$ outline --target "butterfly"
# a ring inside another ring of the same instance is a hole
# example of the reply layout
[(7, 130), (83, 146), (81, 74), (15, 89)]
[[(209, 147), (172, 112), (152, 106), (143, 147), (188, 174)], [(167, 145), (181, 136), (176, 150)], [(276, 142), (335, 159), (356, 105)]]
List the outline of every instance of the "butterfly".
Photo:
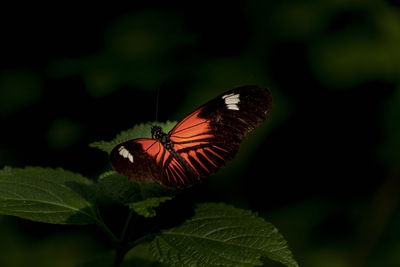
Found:
[(247, 134), (261, 124), (266, 118), (271, 108), (272, 101), (271, 94), (268, 89), (255, 86), (242, 86), (228, 91), (214, 98), (198, 108), (178, 122), (171, 131), (165, 134), (159, 126), (152, 126), (151, 131), (152, 138), (142, 138), (130, 140), (114, 147), (110, 154), (110, 162), (115, 170), (133, 181), (148, 183), (157, 182), (167, 187), (174, 188), (184, 188), (189, 187), (216, 172), (224, 165), (226, 161), (230, 160), (237, 154), (240, 144)]

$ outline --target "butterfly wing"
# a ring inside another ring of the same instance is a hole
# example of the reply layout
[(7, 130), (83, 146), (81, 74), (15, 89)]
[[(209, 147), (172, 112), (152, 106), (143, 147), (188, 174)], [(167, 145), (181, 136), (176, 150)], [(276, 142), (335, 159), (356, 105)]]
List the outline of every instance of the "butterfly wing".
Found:
[(156, 139), (143, 138), (141, 139), (135, 139), (120, 144), (115, 147), (110, 154), (110, 161), (114, 169), (128, 178), (137, 182), (142, 182), (146, 183), (159, 182), (166, 186), (178, 188), (188, 183), (188, 179), (191, 175), (190, 171), (184, 163), (177, 157), (172, 154)]
[(169, 132), (170, 140), (172, 141), (174, 149), (194, 173), (186, 186), (201, 178), (206, 177), (215, 172), (224, 165), (226, 161), (231, 159), (236, 155), (240, 144), (247, 134), (261, 124), (266, 118), (271, 108), (272, 100), (269, 90), (256, 86), (246, 86), (233, 89), (218, 96), (197, 109), (182, 120)]
[(226, 161), (231, 159), (236, 155), (240, 144), (246, 135), (265, 120), (271, 106), (271, 93), (266, 89), (255, 86), (246, 86), (231, 90), (213, 99), (197, 109), (179, 122), (168, 134), (173, 150), (168, 150), (159, 140), (144, 138), (127, 141), (115, 147), (110, 154), (110, 161), (115, 170), (132, 180), (139, 182), (158, 182), (168, 187), (181, 188), (190, 186), (197, 181), (214, 173), (224, 165)]
[(160, 172), (159, 163), (163, 161), (166, 154), (169, 153), (160, 142), (154, 139), (143, 138), (141, 139), (135, 139), (120, 144), (115, 147), (110, 154), (110, 161), (114, 169), (128, 178), (135, 181), (148, 183), (157, 181), (160, 176)]

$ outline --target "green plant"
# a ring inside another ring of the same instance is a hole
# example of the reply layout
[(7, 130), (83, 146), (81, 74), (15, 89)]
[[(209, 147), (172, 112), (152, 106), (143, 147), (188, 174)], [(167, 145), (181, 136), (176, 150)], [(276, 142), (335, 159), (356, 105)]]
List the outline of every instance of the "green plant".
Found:
[[(130, 251), (139, 248), (149, 249), (154, 258), (163, 264), (174, 266), (254, 266), (263, 264), (263, 258), (269, 258), (288, 266), (298, 266), (284, 239), (275, 227), (250, 211), (236, 208), (222, 203), (202, 203), (196, 205), (189, 219), (163, 227), (159, 225), (157, 210), (162, 203), (173, 200), (177, 193), (175, 190), (167, 189), (158, 184), (143, 184), (130, 181), (112, 170), (100, 175), (96, 182), (79, 174), (64, 170), (38, 167), (15, 168), (5, 167), (0, 173), (0, 213), (45, 223), (82, 225), (89, 224), (97, 225), (108, 238), (115, 249), (113, 256), (114, 266), (137, 264), (133, 261), (124, 261), (124, 256)], [(148, 136), (152, 123), (134, 126), (131, 130), (122, 132), (111, 142), (95, 142), (91, 146), (109, 152), (118, 143), (134, 138)], [(102, 209), (109, 206), (125, 207), (126, 219), (119, 231), (111, 228), (107, 223), (110, 219), (103, 216)], [(175, 123), (168, 122), (161, 125), (167, 132)], [(139, 220), (145, 227), (139, 232), (136, 228)], [(106, 260), (100, 260), (101, 264), (106, 266), (112, 263)]]

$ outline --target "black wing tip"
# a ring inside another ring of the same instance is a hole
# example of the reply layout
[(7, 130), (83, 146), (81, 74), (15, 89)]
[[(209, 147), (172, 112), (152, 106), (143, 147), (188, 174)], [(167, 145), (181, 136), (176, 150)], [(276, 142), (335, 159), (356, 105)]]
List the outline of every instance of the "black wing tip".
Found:
[(272, 94), (269, 88), (265, 87), (262, 87), (258, 85), (244, 85), (231, 90), (231, 91), (240, 90), (251, 90), (257, 92), (259, 92), (259, 94), (262, 94), (265, 100), (266, 108), (266, 115), (268, 115), (271, 109), (272, 105)]
[(257, 85), (244, 85), (235, 88), (229, 91), (244, 90), (253, 90), (258, 91), (265, 95), (265, 96), (268, 100), (269, 103), (272, 103), (272, 95), (270, 89), (266, 87), (264, 87)]
[(231, 90), (237, 90), (241, 89), (243, 90), (254, 89), (256, 90), (267, 91), (269, 94), (270, 92), (269, 88), (260, 86), (258, 85), (253, 84), (251, 85), (245, 85), (239, 86), (234, 89)]

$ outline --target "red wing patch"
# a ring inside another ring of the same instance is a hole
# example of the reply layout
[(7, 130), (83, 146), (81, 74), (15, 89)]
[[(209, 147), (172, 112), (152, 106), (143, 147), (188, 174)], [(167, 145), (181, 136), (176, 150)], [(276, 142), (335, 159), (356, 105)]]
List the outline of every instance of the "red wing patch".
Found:
[(153, 158), (154, 158), (156, 162), (163, 170), (164, 177), (168, 180), (164, 182), (169, 185), (173, 184), (178, 187), (187, 183), (188, 176), (187, 171), (182, 163), (181, 163), (174, 157), (171, 154), (161, 143), (153, 139), (138, 139), (137, 141), (142, 144), (143, 150)]
[(190, 167), (194, 170), (198, 177), (206, 177), (215, 172), (224, 165), (226, 160), (230, 158), (228, 150), (216, 145), (209, 143), (194, 146), (188, 143), (184, 145), (175, 145), (180, 156), (188, 163)]
[(169, 184), (173, 184), (177, 185), (181, 184), (185, 184), (185, 180), (187, 179), (187, 172), (182, 164), (175, 158), (171, 154), (161, 143), (155, 140), (151, 139), (150, 140), (146, 139), (138, 139), (139, 143), (141, 143), (143, 148), (144, 152), (150, 155), (163, 170), (164, 176), (167, 180), (166, 182)]
[(199, 115), (203, 110), (202, 106), (186, 117), (173, 128), (169, 134), (170, 139), (173, 143), (174, 150), (182, 157), (198, 177), (206, 177), (215, 172), (222, 166), (223, 166), (226, 160), (230, 158), (228, 149), (223, 148), (224, 146), (221, 142), (215, 143), (216, 141), (215, 136), (211, 128), (209, 119), (199, 117)]
[(197, 115), (202, 111), (202, 107), (193, 112), (181, 121), (173, 128), (169, 134), (171, 141), (177, 144), (191, 142), (195, 142), (208, 139), (213, 137), (212, 133), (211, 135), (210, 121), (204, 118), (201, 118)]
[(182, 185), (187, 184), (187, 177), (188, 179), (187, 171), (183, 165), (174, 157), (169, 157), (169, 161), (165, 167), (165, 174), (167, 179), (170, 184), (174, 184), (178, 186), (179, 187), (181, 187), (177, 185)]

